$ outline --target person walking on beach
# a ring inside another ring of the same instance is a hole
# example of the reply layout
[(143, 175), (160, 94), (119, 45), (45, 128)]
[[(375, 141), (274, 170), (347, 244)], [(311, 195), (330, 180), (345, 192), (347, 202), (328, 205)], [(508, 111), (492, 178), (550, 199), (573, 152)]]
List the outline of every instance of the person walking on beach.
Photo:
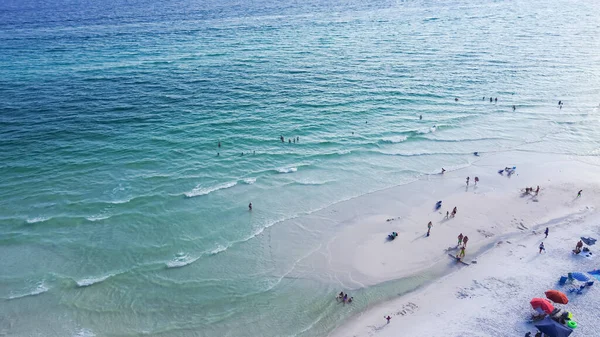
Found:
[(461, 232), (458, 236), (458, 245), (456, 246), (460, 246), (463, 240), (463, 235)]
[(451, 217), (455, 217), (455, 216), (457, 212), (457, 207), (454, 207), (454, 208), (451, 215), (453, 216)]
[(250, 212), (251, 210), (252, 212), (252, 203), (250, 202), (248, 206)]
[(470, 177), (467, 177), (466, 180), (466, 184), (468, 187), (469, 183)]
[(538, 194), (540, 189), (539, 185), (538, 184), (536, 191), (535, 190), (536, 196)]
[(384, 316), (384, 317), (387, 321), (386, 325), (387, 324), (389, 324), (391, 319), (392, 318), (388, 315), (389, 316)]
[(444, 174), (445, 170), (446, 171), (443, 167), (441, 173), (442, 174)]
[(539, 252), (541, 255), (542, 251), (545, 251), (545, 247), (543, 242), (542, 241), (539, 247)]
[(449, 211), (447, 211), (446, 216), (446, 217), (444, 218), (449, 219)]
[(579, 190), (578, 195), (577, 193), (577, 197), (581, 197), (582, 190)]
[(459, 254), (456, 255), (458, 256), (456, 256), (458, 260), (459, 260), (465, 257), (465, 249), (467, 249), (463, 246), (464, 247), (461, 247)]
[(469, 237), (465, 235), (463, 239), (463, 247), (466, 248), (468, 240), (470, 240), (467, 238)]
[(475, 184), (474, 182), (474, 185), (477, 186), (478, 181), (479, 183), (479, 179), (480, 178), (476, 177), (474, 179)]
[(427, 235), (425, 236), (429, 237), (430, 235), (430, 231), (432, 227), (432, 222), (430, 221), (427, 226), (428, 228)]
[(545, 238), (547, 238), (549, 233), (549, 229), (547, 226), (544, 233), (545, 233)]

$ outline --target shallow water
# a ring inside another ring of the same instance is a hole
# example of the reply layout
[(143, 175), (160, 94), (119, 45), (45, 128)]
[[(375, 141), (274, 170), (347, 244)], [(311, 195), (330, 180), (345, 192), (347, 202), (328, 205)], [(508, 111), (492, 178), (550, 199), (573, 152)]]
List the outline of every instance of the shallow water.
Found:
[[(473, 151), (484, 153), (513, 150), (597, 156), (600, 143), (598, 111), (600, 102), (600, 9), (595, 2), (544, 1), (540, 3), (483, 1), (434, 4), (417, 1), (305, 1), (301, 3), (261, 2), (114, 1), (98, 3), (59, 0), (51, 3), (12, 1), (0, 2), (0, 255), (1, 331), (11, 335), (48, 335), (281, 336), (318, 336), (328, 332), (340, 319), (429, 279), (428, 275), (357, 290), (361, 298), (354, 307), (340, 310), (329, 298), (341, 285), (332, 275), (318, 275), (301, 264), (328, 238), (298, 225), (307, 220), (334, 224), (336, 219), (311, 219), (309, 215), (332, 204), (390, 186), (406, 183), (440, 170), (464, 168), (474, 161)], [(282, 226), (275, 242), (270, 237), (273, 226)], [(489, 96), (498, 97), (498, 103), (489, 103)]]

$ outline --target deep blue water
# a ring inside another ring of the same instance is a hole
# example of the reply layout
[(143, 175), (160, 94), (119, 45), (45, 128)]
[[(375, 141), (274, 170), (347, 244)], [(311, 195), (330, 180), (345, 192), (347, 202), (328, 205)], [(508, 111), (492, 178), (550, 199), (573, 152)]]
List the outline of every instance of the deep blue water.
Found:
[[(472, 152), (521, 151), (597, 155), (600, 142), (598, 107), (600, 100), (600, 7), (595, 1), (486, 1), (474, 3), (466, 1), (203, 1), (0, 1), (0, 297), (0, 331), (9, 335), (186, 336), (322, 336), (349, 316), (408, 287), (410, 282), (394, 282), (362, 291), (364, 300), (342, 312), (328, 301), (339, 285), (331, 277), (297, 270), (296, 263), (311, 254), (328, 236), (299, 231), (291, 222), (332, 204), (387, 187), (406, 183), (440, 170), (467, 167), (473, 160)], [(289, 239), (272, 242), (270, 228), (289, 228)], [(498, 103), (488, 103), (489, 96), (498, 97)]]

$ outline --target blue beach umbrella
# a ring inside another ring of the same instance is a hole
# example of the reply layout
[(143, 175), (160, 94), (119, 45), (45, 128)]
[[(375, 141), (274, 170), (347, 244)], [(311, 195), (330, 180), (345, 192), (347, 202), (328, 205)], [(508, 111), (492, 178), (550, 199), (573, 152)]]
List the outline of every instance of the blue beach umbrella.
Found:
[(571, 273), (571, 277), (579, 281), (580, 281), (584, 282), (589, 280), (589, 277), (583, 274), (584, 273), (574, 272), (576, 273)]

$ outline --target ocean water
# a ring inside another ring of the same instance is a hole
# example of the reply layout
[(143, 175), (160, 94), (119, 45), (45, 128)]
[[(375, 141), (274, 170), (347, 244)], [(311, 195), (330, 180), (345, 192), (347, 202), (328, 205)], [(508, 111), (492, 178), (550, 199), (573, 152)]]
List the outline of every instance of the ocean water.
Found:
[[(14, 336), (324, 336), (348, 317), (373, 304), (411, 289), (435, 275), (427, 274), (367, 287), (341, 279), (334, 273), (315, 272), (307, 262), (330, 237), (336, 219), (310, 217), (331, 205), (391, 186), (404, 184), (441, 170), (467, 168), (474, 160), (473, 152), (525, 151), (600, 156), (600, 5), (594, 1), (372, 1), (242, 1), (136, 0), (132, 1), (4, 0), (0, 2), (0, 304), (0, 333)], [(342, 309), (331, 299), (341, 286), (350, 286), (361, 300)], [(307, 229), (306, 222), (323, 224), (319, 230)]]

